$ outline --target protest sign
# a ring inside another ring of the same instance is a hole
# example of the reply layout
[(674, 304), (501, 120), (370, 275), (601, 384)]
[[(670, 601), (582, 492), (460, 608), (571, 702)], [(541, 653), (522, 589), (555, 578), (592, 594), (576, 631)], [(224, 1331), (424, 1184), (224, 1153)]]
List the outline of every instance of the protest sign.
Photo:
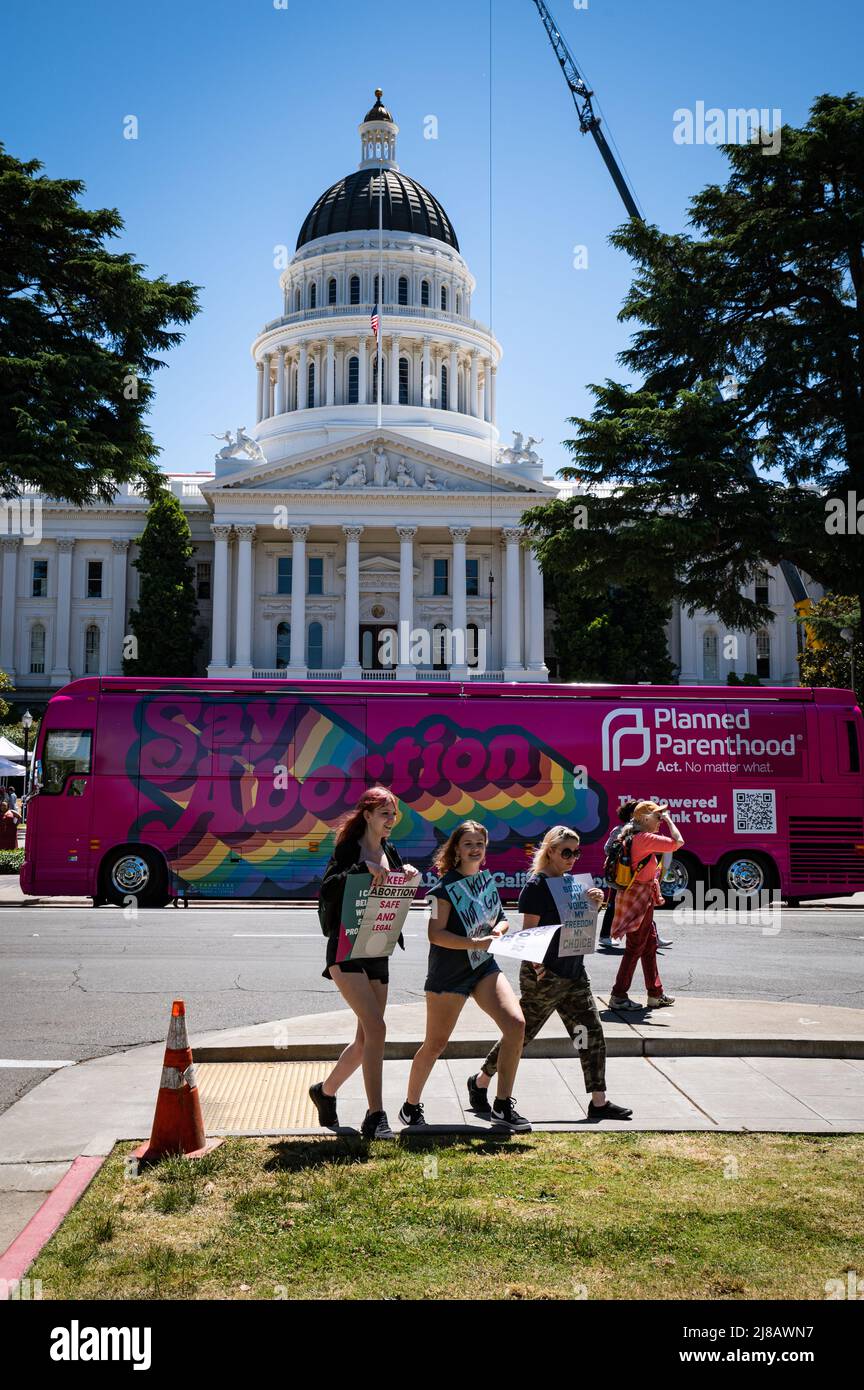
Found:
[(348, 960), (388, 957), (395, 948), (420, 880), (418, 875), (408, 879), (403, 872), (388, 873), (386, 881), (373, 889), (371, 876), (364, 874), (348, 875), (343, 894), (342, 911), (336, 957), (337, 965)]
[[(469, 937), (479, 937), (488, 936), (491, 929), (503, 915), (503, 909), (495, 880), (488, 871), (484, 870), (474, 875), (470, 875), (446, 885), (448, 895)], [(469, 949), (467, 953), (472, 969), (476, 969), (491, 958), (489, 951)]]
[(556, 904), (561, 924), (561, 934), (558, 953), (559, 958), (590, 953), (596, 950), (596, 929), (598, 910), (586, 896), (586, 889), (595, 885), (589, 875), (566, 875), (547, 879), (547, 885)]
[(504, 956), (538, 963), (542, 963), (554, 936), (560, 929), (559, 925), (553, 925), (526, 929), (504, 936), (492, 944), (490, 952), (496, 956)]

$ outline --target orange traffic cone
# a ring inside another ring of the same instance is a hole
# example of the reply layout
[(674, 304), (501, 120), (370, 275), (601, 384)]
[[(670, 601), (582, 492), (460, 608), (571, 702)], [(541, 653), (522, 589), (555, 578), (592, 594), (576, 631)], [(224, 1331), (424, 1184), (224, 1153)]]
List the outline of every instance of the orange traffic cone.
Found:
[(191, 1049), (188, 1041), (184, 1000), (174, 1000), (150, 1141), (130, 1154), (141, 1163), (153, 1162), (166, 1155), (180, 1155), (191, 1158), (200, 1157), (221, 1144), (221, 1139), (206, 1141)]

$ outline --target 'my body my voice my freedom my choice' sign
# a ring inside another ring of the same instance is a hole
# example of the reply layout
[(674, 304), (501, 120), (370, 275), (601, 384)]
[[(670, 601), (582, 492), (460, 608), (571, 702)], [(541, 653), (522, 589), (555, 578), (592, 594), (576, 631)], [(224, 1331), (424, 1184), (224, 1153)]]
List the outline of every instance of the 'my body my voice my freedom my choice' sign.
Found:
[(370, 876), (363, 874), (349, 875), (344, 888), (339, 938), (336, 955), (337, 965), (348, 960), (388, 957), (395, 948), (420, 880), (419, 874), (409, 879), (403, 873), (390, 873), (382, 885), (373, 888)]
[(596, 929), (598, 910), (586, 895), (586, 889), (594, 886), (590, 875), (566, 875), (547, 878), (547, 885), (558, 908), (561, 931), (558, 954), (559, 958), (590, 953), (596, 951)]

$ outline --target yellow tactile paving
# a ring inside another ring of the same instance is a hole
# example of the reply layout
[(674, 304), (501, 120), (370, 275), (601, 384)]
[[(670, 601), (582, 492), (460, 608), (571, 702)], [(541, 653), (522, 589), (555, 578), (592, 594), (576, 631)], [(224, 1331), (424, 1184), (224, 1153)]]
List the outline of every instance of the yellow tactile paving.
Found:
[(232, 1130), (242, 1132), (258, 1130), (282, 1130), (318, 1128), (317, 1113), (308, 1096), (308, 1089), (314, 1082), (324, 1079), (333, 1063), (313, 1061), (196, 1063), (196, 1072), (206, 1132)]

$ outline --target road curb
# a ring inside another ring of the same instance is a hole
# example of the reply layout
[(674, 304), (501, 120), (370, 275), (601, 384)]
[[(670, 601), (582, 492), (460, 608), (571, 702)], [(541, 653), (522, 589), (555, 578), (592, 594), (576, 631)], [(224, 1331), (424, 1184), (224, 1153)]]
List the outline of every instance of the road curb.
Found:
[(8, 1301), (12, 1293), (9, 1285), (15, 1286), (21, 1279), (84, 1193), (106, 1160), (107, 1154), (78, 1156), (23, 1229), (0, 1257), (0, 1301)]
[[(606, 1050), (609, 1057), (720, 1056), (784, 1057), (864, 1060), (864, 1038), (770, 1037), (606, 1037)], [(195, 1062), (268, 1062), (314, 1060), (336, 1060), (348, 1043), (311, 1038), (280, 1045), (257, 1044), (244, 1046), (195, 1046), (194, 1051)], [(485, 1056), (499, 1038), (496, 1034), (483, 1037), (452, 1039), (441, 1056), (443, 1060), (470, 1059)], [(574, 1052), (573, 1044), (566, 1038), (535, 1039), (524, 1047), (522, 1057), (548, 1059), (571, 1057)], [(411, 1060), (421, 1045), (423, 1038), (386, 1041), (385, 1060)]]

